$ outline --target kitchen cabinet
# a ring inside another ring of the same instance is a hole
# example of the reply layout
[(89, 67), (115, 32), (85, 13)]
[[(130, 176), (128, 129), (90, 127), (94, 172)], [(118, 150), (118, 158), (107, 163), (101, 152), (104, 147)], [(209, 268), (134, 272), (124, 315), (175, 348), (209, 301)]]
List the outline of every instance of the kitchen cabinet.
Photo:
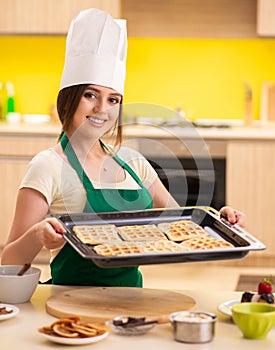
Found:
[(28, 163), (35, 154), (42, 150), (54, 145), (56, 142), (56, 135), (45, 136), (31, 135), (15, 135), (0, 135), (0, 166), (1, 170), (0, 175), (0, 191), (1, 195), (0, 208), (0, 220), (1, 224), (0, 239), (0, 248), (2, 248), (6, 241), (9, 232), (13, 217), (15, 206), (18, 187), (22, 179)]
[(250, 141), (228, 141), (226, 163), (227, 168), (226, 173), (226, 203), (246, 213), (248, 226), (247, 231), (251, 233), (265, 244), (267, 248), (265, 251), (249, 253), (249, 257), (253, 259), (253, 265), (257, 267), (257, 261), (263, 266), (274, 266), (275, 252), (275, 242), (274, 238), (275, 230), (274, 219), (275, 197), (275, 184), (274, 180), (275, 168), (275, 142), (274, 141)]
[(224, 0), (198, 0), (194, 1), (186, 0), (171, 0), (167, 1), (155, 0), (122, 0), (122, 6), (121, 4), (122, 17), (127, 19), (127, 23), (128, 33), (130, 37), (144, 37), (177, 38), (191, 37), (208, 38), (240, 38), (257, 37), (256, 24), (257, 0), (236, 0), (232, 1)]
[(126, 18), (128, 22), (127, 28), (130, 37), (221, 37), (227, 38), (232, 37), (256, 37), (256, 10), (257, 0), (237, 0), (233, 1), (223, 0), (198, 0), (194, 1), (186, 0), (171, 0), (167, 1), (155, 0), (61, 0), (0, 0), (0, 35), (13, 34), (34, 34), (63, 35), (67, 33), (71, 20), (81, 10), (94, 7), (107, 11), (116, 18)]
[(260, 36), (273, 37), (275, 36), (275, 4), (274, 0), (258, 0), (257, 7), (257, 32)]
[(116, 18), (120, 18), (120, 0), (57, 0), (59, 1), (53, 0), (0, 0), (0, 34), (57, 34), (62, 35), (67, 34), (70, 22), (78, 13), (81, 10), (94, 7), (107, 11)]

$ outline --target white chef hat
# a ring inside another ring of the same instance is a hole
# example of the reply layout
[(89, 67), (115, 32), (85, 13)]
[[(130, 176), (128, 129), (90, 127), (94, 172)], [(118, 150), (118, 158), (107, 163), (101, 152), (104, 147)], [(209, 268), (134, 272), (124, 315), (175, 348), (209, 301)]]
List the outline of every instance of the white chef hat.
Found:
[(66, 54), (65, 61), (60, 88), (60, 90), (66, 87), (82, 84), (94, 84), (109, 87), (123, 95), (126, 72), (127, 39), (126, 20), (114, 20), (110, 14), (98, 9), (92, 8), (80, 12), (73, 20), (70, 26), (66, 42)]

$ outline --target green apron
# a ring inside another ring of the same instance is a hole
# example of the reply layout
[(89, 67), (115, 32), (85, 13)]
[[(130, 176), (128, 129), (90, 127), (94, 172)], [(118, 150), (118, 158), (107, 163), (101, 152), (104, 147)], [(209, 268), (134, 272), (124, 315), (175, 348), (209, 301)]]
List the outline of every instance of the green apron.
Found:
[[(137, 266), (117, 268), (102, 268), (97, 266), (91, 260), (81, 257), (67, 242), (51, 263), (52, 284), (71, 285), (108, 286), (117, 286), (142, 287), (142, 276)], [(142, 210), (152, 208), (152, 198), (148, 191), (143, 185), (141, 181), (131, 168), (117, 156), (111, 153), (115, 161), (119, 163), (134, 179), (141, 188), (135, 190), (123, 189), (95, 189), (82, 167), (65, 133), (61, 140), (62, 147), (69, 161), (82, 182), (87, 194), (87, 198), (84, 212), (106, 212), (136, 210)], [(106, 145), (100, 140), (102, 146), (109, 151)]]

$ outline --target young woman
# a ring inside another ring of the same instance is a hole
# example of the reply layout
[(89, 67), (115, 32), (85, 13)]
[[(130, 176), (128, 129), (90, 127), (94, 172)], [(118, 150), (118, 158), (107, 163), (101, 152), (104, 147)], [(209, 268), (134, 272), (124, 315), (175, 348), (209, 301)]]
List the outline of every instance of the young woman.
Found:
[[(49, 214), (142, 210), (154, 208), (177, 207), (176, 203), (159, 179), (155, 171), (144, 157), (134, 150), (121, 146), (122, 132), (121, 110), (123, 95), (121, 84), (116, 84), (116, 80), (106, 80), (106, 71), (102, 71), (102, 79), (94, 79), (84, 66), (86, 83), (82, 84), (81, 70), (83, 66), (82, 58), (70, 84), (62, 84), (57, 101), (57, 108), (62, 127), (62, 132), (58, 144), (52, 148), (41, 152), (31, 161), (19, 189), (15, 214), (10, 234), (2, 255), (2, 264), (22, 264), (32, 262), (43, 246), (52, 251), (51, 267), (52, 283), (57, 284), (105, 286), (142, 286), (142, 277), (138, 267), (108, 268), (97, 267), (92, 261), (82, 258), (62, 237), (63, 228), (55, 218), (44, 218)], [(91, 9), (81, 14), (79, 21), (87, 30), (87, 19), (102, 17), (101, 25), (111, 25), (114, 32), (114, 20), (102, 11)], [(244, 215), (227, 206), (220, 211), (232, 222), (244, 226)], [(115, 139), (114, 145), (107, 144), (102, 140), (110, 135)], [(118, 47), (122, 36), (118, 35)], [(90, 65), (94, 66), (95, 61), (94, 57)], [(70, 39), (74, 32), (69, 32)], [(98, 64), (102, 63), (102, 55)], [(111, 37), (112, 44), (116, 41)], [(71, 44), (67, 41), (67, 48)], [(78, 65), (74, 60), (74, 67)]]

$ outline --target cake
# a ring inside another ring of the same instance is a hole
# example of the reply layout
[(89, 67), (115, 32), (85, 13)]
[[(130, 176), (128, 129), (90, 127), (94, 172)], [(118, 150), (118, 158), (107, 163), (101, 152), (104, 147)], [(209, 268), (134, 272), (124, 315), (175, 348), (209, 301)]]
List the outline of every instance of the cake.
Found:
[(246, 291), (242, 294), (241, 301), (242, 302), (259, 302), (263, 303), (274, 304), (274, 296), (272, 292), (273, 290), (273, 281), (272, 279), (264, 278), (263, 281), (259, 282), (258, 287), (258, 293)]

